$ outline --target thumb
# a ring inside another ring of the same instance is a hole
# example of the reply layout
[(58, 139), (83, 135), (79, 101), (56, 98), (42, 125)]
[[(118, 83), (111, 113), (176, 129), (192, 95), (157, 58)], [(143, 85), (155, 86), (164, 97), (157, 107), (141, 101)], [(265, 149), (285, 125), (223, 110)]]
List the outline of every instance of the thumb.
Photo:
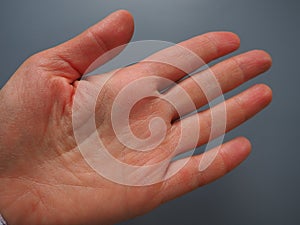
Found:
[[(134, 27), (134, 23), (132, 15), (128, 11), (120, 10), (111, 14), (97, 24), (91, 27), (81, 34), (74, 38), (54, 48), (48, 50), (47, 52), (52, 59), (57, 59), (62, 61), (75, 72), (70, 74), (71, 83), (72, 82), (81, 77), (95, 60), (108, 51), (117, 47), (128, 43), (133, 35)], [(103, 64), (114, 56), (108, 56), (111, 57), (101, 64)]]

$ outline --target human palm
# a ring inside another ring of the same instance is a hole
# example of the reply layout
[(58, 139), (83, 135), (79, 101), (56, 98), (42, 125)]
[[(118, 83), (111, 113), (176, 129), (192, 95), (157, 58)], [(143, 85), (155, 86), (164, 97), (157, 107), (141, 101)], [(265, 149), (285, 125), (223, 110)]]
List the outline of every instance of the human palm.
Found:
[[(181, 114), (186, 114), (207, 104), (208, 98), (196, 81), (205, 79), (206, 75), (214, 75), (222, 93), (225, 93), (268, 69), (272, 63), (268, 54), (262, 51), (252, 51), (231, 58), (213, 66), (209, 73), (201, 72), (180, 82), (185, 75), (201, 66), (197, 60), (193, 61), (194, 55), (208, 63), (239, 48), (239, 40), (236, 35), (228, 32), (216, 32), (198, 36), (158, 53), (139, 63), (102, 75), (79, 79), (101, 55), (106, 62), (112, 55), (106, 53), (129, 42), (133, 32), (133, 22), (129, 12), (119, 10), (77, 37), (63, 44), (30, 57), (16, 72), (0, 92), (0, 122), (0, 211), (10, 224), (111, 224), (143, 214), (163, 203), (208, 183), (226, 174), (246, 158), (250, 151), (250, 142), (244, 138), (237, 138), (210, 152), (215, 152), (215, 156), (205, 170), (199, 170), (199, 164), (204, 155), (193, 156), (186, 161), (171, 161), (174, 156), (205, 144), (212, 138), (223, 134), (218, 132), (211, 138), (212, 111), (222, 109), (222, 105), (182, 118)], [(266, 85), (257, 85), (225, 101), (226, 121), (225, 132), (233, 129), (264, 108), (271, 100), (271, 91)], [(112, 161), (107, 160), (92, 154), (94, 150), (111, 153)], [(137, 99), (145, 92), (148, 96), (140, 99), (127, 107), (129, 99)], [(193, 105), (184, 103), (186, 99), (181, 96), (182, 91), (186, 93)], [(91, 120), (95, 125), (95, 130), (85, 127)], [(179, 83), (165, 92), (161, 91), (174, 83)], [(115, 108), (117, 123), (111, 118)], [(190, 66), (178, 69), (177, 64)], [(119, 104), (114, 104), (121, 93)], [(95, 141), (95, 137), (101, 140), (101, 144)], [(190, 132), (182, 138), (183, 132)], [(129, 168), (123, 165), (135, 165)]]

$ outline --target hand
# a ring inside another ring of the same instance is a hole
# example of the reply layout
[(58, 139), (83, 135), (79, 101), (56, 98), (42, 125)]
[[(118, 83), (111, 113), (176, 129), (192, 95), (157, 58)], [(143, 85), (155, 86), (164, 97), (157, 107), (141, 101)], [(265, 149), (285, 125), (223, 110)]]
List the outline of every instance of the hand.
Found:
[[(80, 79), (96, 59), (114, 48), (128, 43), (133, 33), (133, 19), (127, 11), (118, 11), (109, 16), (77, 37), (63, 44), (30, 57), (16, 72), (0, 92), (0, 211), (10, 224), (111, 224), (143, 214), (168, 201), (206, 184), (222, 176), (240, 164), (248, 155), (251, 147), (249, 141), (241, 136), (209, 152), (216, 155), (205, 170), (199, 170), (199, 164), (205, 155), (193, 156), (181, 169), (175, 170), (182, 160), (174, 161), (169, 160), (176, 155), (205, 144), (210, 140), (212, 121), (212, 111), (218, 112), (222, 108), (222, 104), (181, 119), (180, 115), (193, 111), (190, 104), (188, 107), (178, 93), (183, 90), (194, 104), (195, 109), (208, 103), (204, 91), (196, 84), (214, 74), (223, 93), (230, 91), (250, 79), (266, 71), (271, 65), (271, 58), (266, 52), (255, 50), (228, 59), (213, 66), (210, 71), (206, 70), (184, 80), (177, 85), (163, 93), (157, 91), (168, 87), (164, 79), (176, 82), (201, 65), (192, 57), (199, 56), (206, 64), (239, 48), (239, 38), (230, 32), (216, 32), (198, 36), (155, 54), (142, 62), (102, 75)], [(226, 113), (226, 132), (237, 127), (269, 104), (271, 100), (271, 89), (261, 83), (225, 101)], [(104, 147), (119, 162), (137, 166), (137, 171), (122, 171), (103, 160), (93, 165), (93, 158), (88, 159), (86, 149), (104, 151)], [(148, 98), (141, 99), (131, 108), (128, 120), (130, 129), (126, 131), (126, 124), (122, 122), (124, 118), (115, 124), (120, 130), (114, 129), (111, 114), (116, 106), (116, 115), (126, 108), (127, 100), (147, 91), (151, 94)], [(83, 138), (78, 134), (94, 113), (88, 108), (95, 109), (96, 132), (90, 133)], [(146, 167), (163, 161), (167, 162), (162, 166), (148, 170), (139, 170)], [(120, 104), (114, 105), (118, 95), (130, 85), (134, 86), (118, 99)], [(197, 131), (200, 127), (200, 132), (190, 132), (187, 138), (180, 139), (182, 132)], [(189, 65), (185, 71), (169, 64)], [(93, 142), (95, 136), (101, 139), (103, 145), (99, 146)], [(90, 99), (96, 99), (95, 108), (92, 107)], [(217, 131), (213, 138), (223, 134)], [(158, 62), (165, 59), (170, 64)], [(97, 164), (102, 172), (92, 166)], [(161, 125), (162, 129), (152, 129)], [(96, 93), (100, 86), (102, 92)], [(161, 118), (155, 122), (152, 118)], [(153, 74), (161, 79), (154, 79)], [(137, 140), (130, 139), (135, 135)]]

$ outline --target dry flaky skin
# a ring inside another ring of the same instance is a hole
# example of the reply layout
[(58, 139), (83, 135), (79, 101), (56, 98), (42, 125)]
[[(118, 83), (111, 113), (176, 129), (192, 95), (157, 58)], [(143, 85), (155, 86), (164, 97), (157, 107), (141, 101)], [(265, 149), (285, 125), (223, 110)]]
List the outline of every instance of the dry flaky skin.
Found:
[[(193, 157), (188, 164), (170, 179), (148, 186), (134, 187), (121, 185), (110, 181), (97, 174), (86, 162), (78, 149), (74, 136), (72, 122), (72, 107), (79, 82), (85, 82), (86, 89), (80, 90), (88, 92), (95, 82), (102, 82), (92, 80), (77, 81), (80, 77), (96, 59), (105, 52), (129, 41), (133, 32), (133, 19), (127, 11), (117, 11), (77, 37), (61, 45), (32, 56), (20, 67), (1, 91), (0, 98), (0, 211), (10, 224), (111, 224), (143, 214), (163, 203), (219, 178), (242, 162), (250, 152), (250, 143), (244, 138), (237, 138), (223, 145), (213, 162), (205, 171), (199, 172), (198, 167), (202, 155)], [(178, 116), (171, 105), (158, 98), (149, 98), (141, 100), (132, 110), (130, 122), (133, 133), (142, 138), (150, 136), (148, 125), (152, 117), (162, 117), (167, 127), (167, 135), (162, 144), (151, 152), (141, 153), (125, 147), (116, 138), (110, 123), (110, 113), (113, 100), (120, 89), (139, 77), (144, 77), (151, 73), (176, 81), (186, 75), (181, 71), (169, 65), (156, 63), (150, 60), (119, 70), (104, 88), (103, 95), (99, 96), (96, 109), (96, 122), (99, 133), (105, 145), (116, 158), (135, 165), (145, 165), (165, 159), (172, 153), (180, 135), (180, 127), (187, 123), (189, 118), (179, 121), (174, 120)], [(271, 59), (265, 52), (256, 50), (226, 60), (212, 67), (213, 72), (219, 82), (223, 92), (227, 92), (271, 67)], [(226, 130), (228, 131), (236, 127), (261, 110), (271, 101), (271, 91), (266, 85), (257, 85), (226, 101)], [(179, 44), (192, 51), (207, 63), (239, 48), (239, 40), (236, 35), (228, 32), (215, 32), (195, 37)], [(199, 117), (199, 124), (192, 125), (201, 127), (201, 134), (197, 139), (198, 145), (206, 143), (209, 138), (211, 119), (209, 110), (192, 116)], [(191, 96), (197, 108), (207, 103), (201, 91), (190, 78), (178, 84)], [(167, 57), (171, 61), (177, 59), (172, 54)], [(170, 165), (169, 170), (175, 165)], [(173, 95), (171, 90), (168, 94)]]

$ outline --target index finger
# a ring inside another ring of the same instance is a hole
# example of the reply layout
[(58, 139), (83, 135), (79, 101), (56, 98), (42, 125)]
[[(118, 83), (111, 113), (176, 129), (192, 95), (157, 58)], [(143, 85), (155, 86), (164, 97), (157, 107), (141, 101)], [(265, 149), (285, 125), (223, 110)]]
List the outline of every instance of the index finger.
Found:
[(166, 78), (176, 82), (188, 74), (200, 67), (214, 60), (230, 53), (238, 49), (240, 45), (240, 39), (236, 34), (229, 32), (211, 32), (190, 39), (168, 48), (162, 50), (148, 57), (142, 61), (132, 66), (131, 69), (137, 70), (141, 76), (148, 76), (153, 75)]

